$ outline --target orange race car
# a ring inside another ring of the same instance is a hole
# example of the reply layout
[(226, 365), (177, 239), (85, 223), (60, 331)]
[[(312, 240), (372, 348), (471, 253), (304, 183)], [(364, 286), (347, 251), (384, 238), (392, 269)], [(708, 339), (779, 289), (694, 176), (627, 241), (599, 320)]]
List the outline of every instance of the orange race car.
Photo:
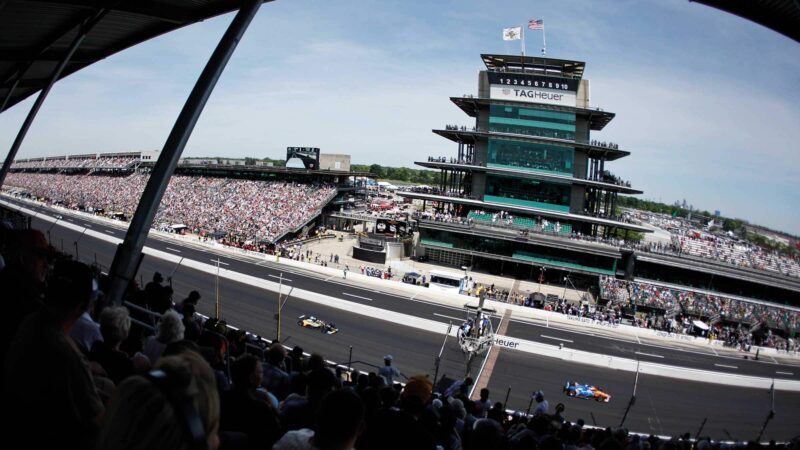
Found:
[(600, 388), (591, 385), (568, 381), (563, 388), (563, 392), (570, 397), (589, 399), (593, 399), (600, 402), (610, 402), (611, 396)]

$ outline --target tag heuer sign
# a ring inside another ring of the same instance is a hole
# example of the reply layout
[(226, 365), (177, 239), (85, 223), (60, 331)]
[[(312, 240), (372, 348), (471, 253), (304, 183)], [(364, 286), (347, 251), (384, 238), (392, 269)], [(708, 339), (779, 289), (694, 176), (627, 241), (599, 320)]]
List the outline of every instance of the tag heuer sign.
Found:
[(490, 98), (494, 99), (533, 103), (567, 106), (576, 107), (576, 96), (579, 80), (559, 77), (547, 77), (538, 75), (501, 72), (487, 72), (490, 83)]

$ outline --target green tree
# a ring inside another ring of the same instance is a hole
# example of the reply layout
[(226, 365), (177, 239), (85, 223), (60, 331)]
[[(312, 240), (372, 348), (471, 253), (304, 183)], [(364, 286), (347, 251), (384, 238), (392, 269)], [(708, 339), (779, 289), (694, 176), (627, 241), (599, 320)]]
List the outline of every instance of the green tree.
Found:
[(374, 174), (379, 178), (383, 178), (385, 174), (384, 168), (381, 165), (377, 164), (373, 164), (369, 166), (369, 172), (373, 173)]

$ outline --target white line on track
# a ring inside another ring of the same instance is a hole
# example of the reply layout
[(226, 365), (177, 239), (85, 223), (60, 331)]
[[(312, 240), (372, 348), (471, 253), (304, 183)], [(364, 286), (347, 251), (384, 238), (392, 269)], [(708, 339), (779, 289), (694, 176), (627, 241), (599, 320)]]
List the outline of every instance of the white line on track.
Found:
[(369, 298), (357, 295), (346, 293), (342, 293), (342, 295), (346, 295), (347, 296), (361, 299), (369, 301), (374, 301), (370, 298)]
[(719, 356), (719, 355), (714, 348), (712, 344), (709, 348), (711, 349), (715, 356)]
[(457, 317), (449, 316), (437, 313), (433, 313), (434, 317), (435, 316), (456, 320), (460, 322), (464, 321), (464, 319), (462, 316), (461, 318)]
[(653, 354), (640, 352), (636, 351), (635, 354), (646, 356), (654, 357), (659, 358), (664, 358), (664, 356), (660, 355)]
[(787, 375), (791, 375), (789, 376), (795, 375), (791, 372), (777, 371), (776, 370), (776, 374)]
[(777, 360), (773, 357), (771, 355), (767, 355), (775, 364), (779, 364)]
[(71, 222), (73, 222), (75, 221), (71, 218), (70, 218), (65, 219)]
[(335, 275), (331, 275), (331, 276), (325, 279), (324, 281), (328, 282), (329, 281), (335, 277), (337, 276)]
[(166, 250), (169, 250), (177, 253), (181, 253), (181, 251), (180, 250), (169, 247), (166, 247)]
[(89, 228), (93, 227), (92, 226), (92, 225), (88, 223), (84, 223), (83, 226)]
[(715, 364), (717, 363), (713, 364), (718, 367), (721, 367), (734, 369), (738, 369), (738, 367), (736, 366), (720, 364)]
[(540, 335), (541, 337), (554, 340), (571, 343), (575, 342), (574, 341), (567, 339), (559, 338), (546, 335)]
[[(643, 346), (678, 352), (696, 354), (706, 356), (712, 356), (709, 352), (705, 351), (691, 350), (673, 347), (658, 345), (645, 342), (641, 344)], [(576, 331), (567, 329), (563, 329), (564, 332), (586, 336), (590, 336), (598, 338), (628, 343), (633, 343), (633, 340), (613, 337), (602, 334), (598, 334), (584, 331)], [(529, 321), (515, 319), (511, 319), (508, 321), (540, 328), (549, 328), (542, 324), (533, 323)], [(740, 360), (740, 358), (731, 356), (721, 355), (715, 355), (720, 358)]]
[(111, 230), (105, 229), (104, 229), (105, 232), (110, 234), (114, 234), (116, 232)]
[(277, 276), (272, 274), (270, 274), (267, 276), (277, 279), (281, 279), (284, 281), (292, 282), (292, 280), (288, 278), (284, 277)]
[(414, 300), (417, 296), (418, 295), (420, 294), (416, 293), (411, 297), (410, 296), (410, 300)]
[(219, 265), (224, 265), (228, 266), (229, 264), (220, 260), (216, 259), (210, 259), (210, 261), (216, 264), (217, 263), (221, 264)]

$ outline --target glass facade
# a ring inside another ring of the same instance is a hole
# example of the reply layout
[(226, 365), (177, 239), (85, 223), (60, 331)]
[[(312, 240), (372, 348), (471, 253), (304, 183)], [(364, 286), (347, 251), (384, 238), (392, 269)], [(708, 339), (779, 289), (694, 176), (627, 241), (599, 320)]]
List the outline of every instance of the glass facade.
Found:
[(529, 243), (454, 233), (450, 231), (420, 228), (421, 244), (437, 248), (440, 244), (444, 244), (442, 248), (451, 251), (460, 249), (484, 254), (508, 257), (523, 262), (530, 262), (536, 264), (547, 264), (611, 275), (615, 273), (618, 262), (618, 258), (575, 252), (549, 247), (539, 246)]
[(534, 180), (493, 175), (487, 175), (484, 201), (545, 209), (563, 212), (569, 212), (571, 186), (567, 184), (554, 183)]
[(575, 113), (535, 109), (514, 106), (490, 105), (489, 130), (497, 132), (521, 134), (570, 140), (575, 140), (576, 124), (576, 117)]
[(574, 148), (569, 148), (543, 144), (495, 139), (489, 138), (488, 143), (487, 167), (495, 167), (510, 168), (563, 175), (573, 176)]

